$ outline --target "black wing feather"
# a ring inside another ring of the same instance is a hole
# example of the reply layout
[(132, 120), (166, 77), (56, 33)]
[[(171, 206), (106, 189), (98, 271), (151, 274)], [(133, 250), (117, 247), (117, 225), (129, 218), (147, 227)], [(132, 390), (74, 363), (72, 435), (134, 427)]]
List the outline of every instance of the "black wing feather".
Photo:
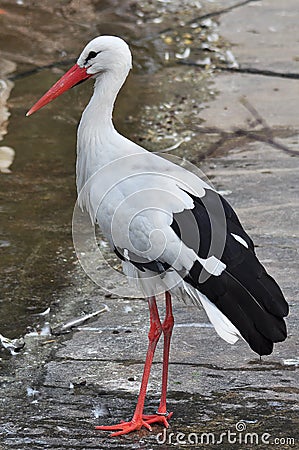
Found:
[[(200, 235), (200, 247), (194, 249), (202, 259), (211, 256), (210, 245), (212, 238), (212, 227), (215, 234), (215, 223), (224, 211), (226, 222), (226, 229), (225, 244), (221, 257), (221, 261), (226, 264), (226, 268), (220, 276), (207, 275), (199, 262), (195, 262), (185, 280), (202, 293), (233, 323), (253, 350), (261, 355), (271, 353), (273, 349), (273, 343), (283, 341), (287, 335), (285, 323), (283, 319), (288, 313), (288, 306), (280, 289), (276, 282), (266, 271), (255, 255), (253, 242), (243, 228), (235, 212), (226, 200), (214, 191), (207, 189), (205, 198), (198, 198), (191, 195), (194, 201), (194, 207), (191, 211), (197, 223)], [(174, 215), (172, 227), (185, 243), (184, 236), (188, 236), (188, 231), (183, 231), (183, 215), (188, 213), (184, 211)], [(236, 240), (231, 233), (238, 235), (247, 243), (248, 248)], [(223, 210), (218, 209), (220, 200)], [(216, 230), (220, 232), (224, 230)]]

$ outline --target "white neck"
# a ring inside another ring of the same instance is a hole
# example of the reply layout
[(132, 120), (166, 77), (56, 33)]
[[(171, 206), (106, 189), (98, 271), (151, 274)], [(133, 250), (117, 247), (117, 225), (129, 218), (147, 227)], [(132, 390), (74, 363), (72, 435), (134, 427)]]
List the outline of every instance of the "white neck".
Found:
[(112, 116), (115, 100), (120, 89), (125, 80), (118, 77), (113, 77), (113, 73), (109, 72), (101, 75), (96, 79), (94, 86), (94, 92), (81, 118), (80, 126), (88, 126), (90, 133), (96, 132), (100, 130), (107, 133), (112, 128), (114, 129), (112, 120)]
[(95, 81), (94, 92), (89, 103), (84, 111), (78, 128), (77, 139), (77, 188), (80, 190), (92, 173), (100, 167), (116, 157), (115, 151), (122, 148), (118, 145), (119, 139), (125, 139), (115, 130), (112, 118), (114, 103), (118, 93), (126, 78), (127, 72), (121, 73), (117, 73), (110, 71), (100, 75)]

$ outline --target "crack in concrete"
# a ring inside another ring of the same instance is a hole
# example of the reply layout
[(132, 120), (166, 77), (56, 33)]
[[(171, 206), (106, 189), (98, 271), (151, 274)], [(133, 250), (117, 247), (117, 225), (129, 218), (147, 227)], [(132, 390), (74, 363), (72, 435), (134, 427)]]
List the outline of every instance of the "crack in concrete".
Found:
[[(285, 366), (278, 362), (268, 363), (260, 362), (261, 366), (253, 367), (223, 367), (212, 364), (200, 363), (179, 362), (171, 361), (168, 365), (187, 366), (197, 368), (204, 368), (213, 370), (218, 371), (255, 371), (253, 372), (278, 370), (283, 369), (289, 371), (295, 371), (298, 366)], [(145, 361), (141, 360), (131, 360), (100, 358), (75, 358), (69, 357), (67, 358), (56, 358), (57, 361), (64, 362), (70, 361), (75, 362), (102, 362), (115, 363), (120, 364), (124, 366), (139, 365), (143, 365)], [(153, 365), (162, 365), (162, 362), (157, 361), (153, 361)], [(265, 367), (266, 364), (269, 367)]]
[[(229, 141), (240, 138), (244, 138), (255, 141), (263, 142), (292, 156), (299, 156), (299, 152), (290, 148), (277, 140), (273, 130), (267, 123), (254, 106), (246, 99), (243, 96), (240, 100), (240, 102), (254, 118), (253, 129), (249, 129), (237, 128), (231, 131), (226, 131), (216, 127), (207, 127), (205, 128), (196, 126), (190, 127), (193, 131), (198, 131), (209, 134), (219, 134), (220, 138), (209, 147), (202, 159), (205, 159), (212, 156), (222, 146)], [(259, 129), (255, 129), (259, 125), (263, 127)]]
[[(299, 79), (299, 73), (293, 72), (278, 72), (271, 70), (264, 69), (260, 69), (253, 67), (228, 67), (220, 65), (214, 65), (213, 68), (214, 69), (221, 71), (237, 73), (255, 75), (259, 75), (263, 76), (283, 78), (292, 79)], [(196, 61), (188, 60), (181, 60), (176, 62), (177, 64), (190, 66), (199, 67), (202, 69), (202, 65), (197, 63)]]
[(239, 68), (220, 66), (216, 66), (215, 68), (221, 71), (233, 72), (238, 73), (257, 75), (273, 77), (292, 79), (298, 79), (299, 81), (299, 73), (287, 72), (278, 72), (271, 70), (264, 69), (260, 69), (253, 67), (242, 67), (240, 66)]

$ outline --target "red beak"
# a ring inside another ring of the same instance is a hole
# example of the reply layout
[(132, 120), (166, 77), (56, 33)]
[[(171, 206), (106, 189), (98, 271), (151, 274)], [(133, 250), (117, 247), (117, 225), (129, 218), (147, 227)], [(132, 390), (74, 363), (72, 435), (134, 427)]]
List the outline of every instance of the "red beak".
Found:
[(80, 82), (91, 77), (94, 74), (89, 74), (85, 71), (88, 69), (79, 67), (80, 66), (76, 64), (67, 72), (32, 106), (32, 108), (27, 112), (26, 117), (32, 114), (53, 100), (66, 91)]

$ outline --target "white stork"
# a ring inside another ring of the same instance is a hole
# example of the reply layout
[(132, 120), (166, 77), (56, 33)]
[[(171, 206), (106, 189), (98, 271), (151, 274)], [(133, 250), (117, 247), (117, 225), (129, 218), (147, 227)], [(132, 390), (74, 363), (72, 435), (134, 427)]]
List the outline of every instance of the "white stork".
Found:
[[(256, 257), (253, 243), (242, 227), (236, 214), (226, 200), (211, 187), (191, 172), (148, 151), (124, 137), (115, 130), (112, 119), (112, 115), (115, 99), (131, 68), (132, 58), (128, 45), (120, 38), (112, 36), (99, 36), (88, 43), (75, 64), (26, 114), (32, 114), (68, 89), (84, 80), (91, 78), (95, 80), (93, 96), (83, 113), (78, 129), (77, 146), (77, 187), (81, 206), (87, 210), (94, 222), (98, 224), (114, 251), (123, 262), (124, 273), (137, 280), (148, 301), (150, 316), (149, 342), (138, 401), (132, 420), (115, 425), (95, 427), (101, 430), (113, 430), (112, 435), (126, 434), (143, 426), (151, 431), (151, 423), (161, 423), (168, 428), (168, 421), (173, 413), (167, 412), (166, 398), (170, 341), (174, 322), (172, 311), (171, 295), (188, 296), (196, 303), (202, 305), (217, 333), (229, 343), (235, 343), (240, 336), (247, 341), (252, 350), (261, 355), (268, 355), (273, 351), (273, 343), (283, 341), (287, 336), (284, 318), (288, 313), (288, 306), (279, 287), (266, 271)], [(152, 415), (144, 415), (143, 411), (150, 370), (156, 346), (162, 332), (164, 336), (164, 344), (161, 399), (157, 412)], [(166, 310), (164, 321), (160, 320), (155, 294), (165, 292)]]

